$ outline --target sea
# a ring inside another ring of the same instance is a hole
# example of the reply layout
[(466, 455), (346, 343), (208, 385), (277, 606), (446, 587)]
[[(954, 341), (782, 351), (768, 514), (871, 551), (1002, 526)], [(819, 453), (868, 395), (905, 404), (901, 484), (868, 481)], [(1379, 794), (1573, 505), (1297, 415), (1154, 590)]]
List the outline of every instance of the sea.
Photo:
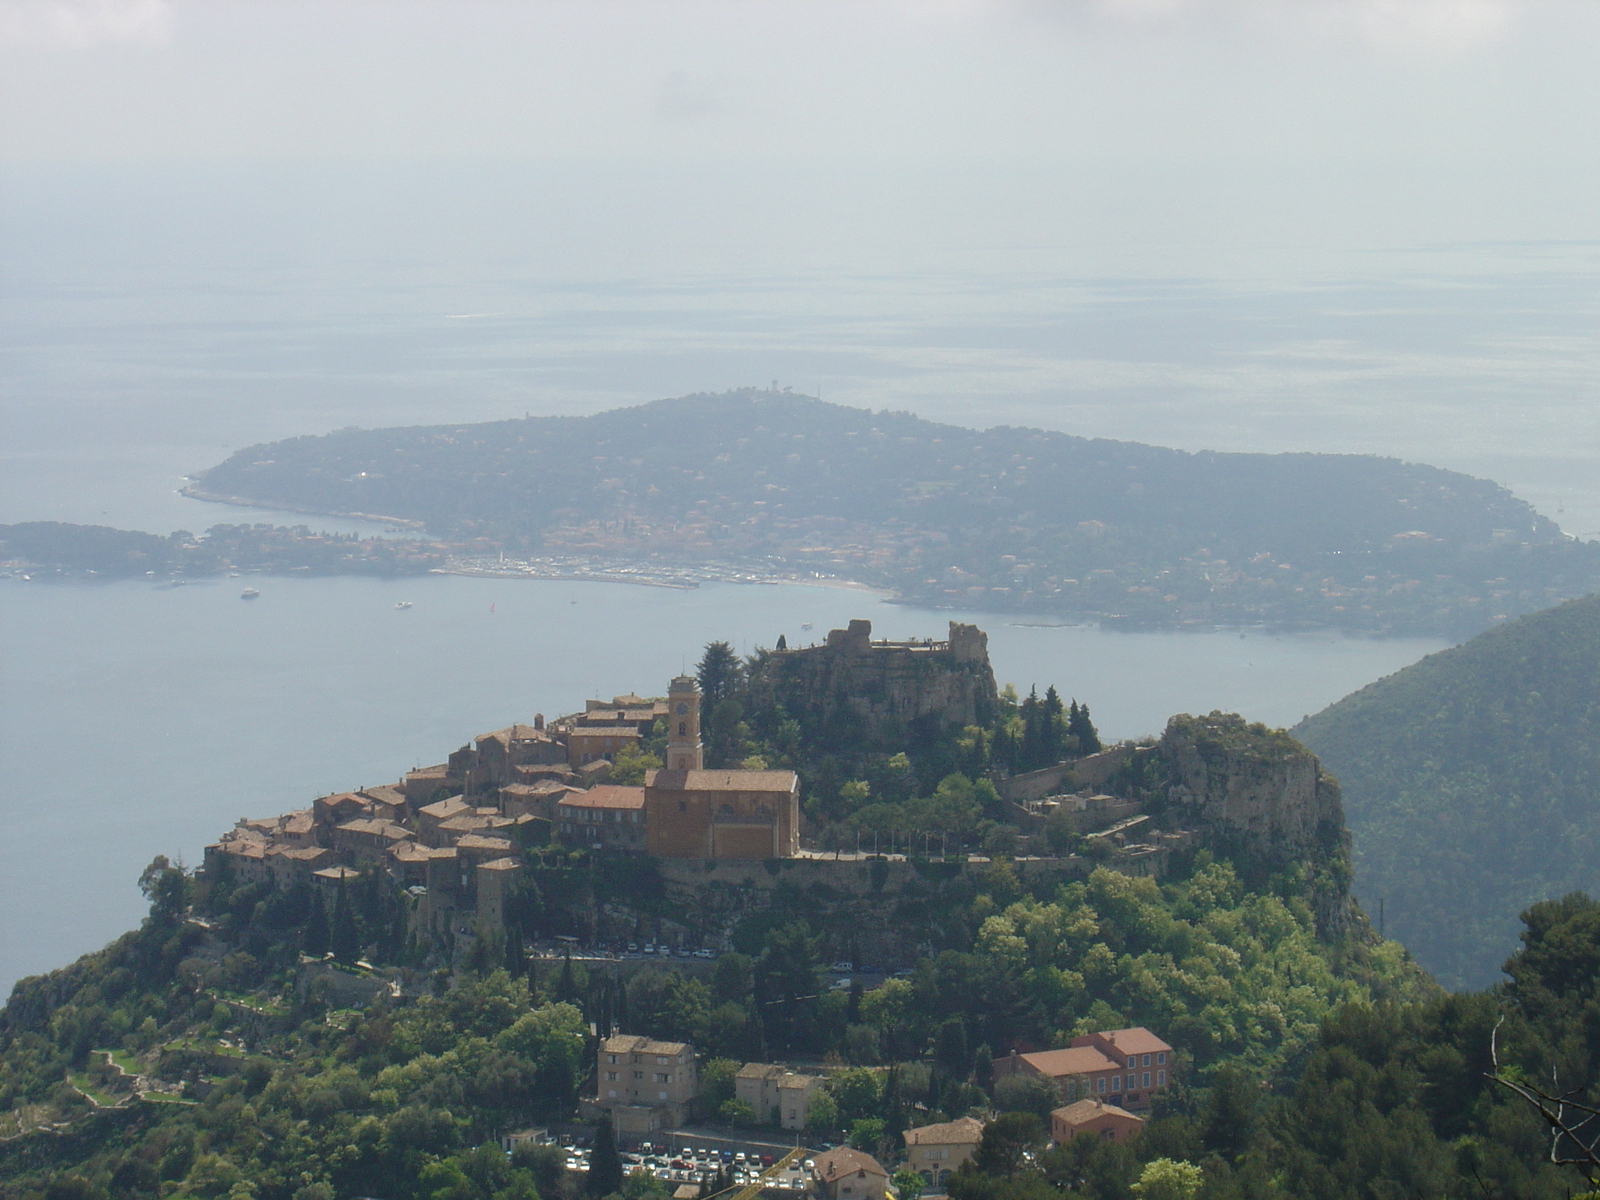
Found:
[[(764, 385), (966, 425), (1025, 425), (1195, 449), (1380, 453), (1494, 477), (1578, 536), (1600, 536), (1600, 248), (1590, 245), (1384, 246), (1303, 261), (1176, 265), (1156, 254), (1131, 267), (1020, 244), (824, 261), (825, 229), (797, 254), (793, 239), (744, 237), (721, 251), (711, 229), (675, 254), (660, 249), (664, 218), (631, 232), (624, 260), (574, 213), (501, 246), (458, 212), (446, 238), (419, 213), (438, 197), (346, 178), (321, 192), (243, 173), (12, 171), (0, 179), (0, 522), (59, 519), (160, 532), (255, 520), (383, 534), (375, 525), (201, 503), (178, 494), (186, 476), (256, 442), (338, 429), (590, 412), (689, 392)], [(715, 638), (742, 649), (811, 640), (855, 617), (871, 619), (876, 636), (941, 636), (952, 615), (984, 627), (999, 680), (1086, 702), (1106, 739), (1158, 734), (1170, 714), (1221, 709), (1284, 726), (1446, 645), (1442, 641), (1237, 632), (1142, 633), (909, 607), (852, 586), (709, 584), (689, 590), (618, 584), (433, 576), (401, 580), (260, 577), (97, 583), (0, 580), (0, 990), (103, 944), (141, 919), (138, 873), (158, 853), (191, 864), (234, 820), (305, 807), (317, 794), (395, 780), (487, 731), (627, 691), (658, 693)], [(489, 217), (515, 221), (508, 200)]]

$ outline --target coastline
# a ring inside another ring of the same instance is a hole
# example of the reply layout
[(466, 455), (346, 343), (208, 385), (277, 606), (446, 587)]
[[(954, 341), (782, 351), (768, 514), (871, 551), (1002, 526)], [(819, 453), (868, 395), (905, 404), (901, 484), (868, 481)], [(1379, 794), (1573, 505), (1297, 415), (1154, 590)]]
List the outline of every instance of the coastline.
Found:
[(382, 514), (351, 512), (331, 512), (285, 503), (266, 504), (258, 500), (210, 492), (191, 483), (179, 489), (179, 494), (193, 499), (267, 511), (291, 512), (311, 516), (320, 516), (390, 525), (400, 528), (425, 531), (425, 524), (420, 521)]

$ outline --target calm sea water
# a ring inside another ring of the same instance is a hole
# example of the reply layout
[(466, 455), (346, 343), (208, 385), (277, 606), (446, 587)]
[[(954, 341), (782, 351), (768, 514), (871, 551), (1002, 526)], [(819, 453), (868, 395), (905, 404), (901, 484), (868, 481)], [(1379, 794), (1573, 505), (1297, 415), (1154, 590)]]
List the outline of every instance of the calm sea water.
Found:
[[(137, 874), (158, 852), (196, 863), (204, 845), (242, 816), (268, 815), (307, 805), (318, 794), (394, 780), (407, 769), (439, 760), (475, 735), (507, 724), (578, 709), (588, 697), (663, 692), (668, 678), (691, 666), (705, 642), (724, 637), (746, 650), (785, 637), (797, 645), (855, 617), (869, 617), (880, 636), (941, 635), (949, 615), (887, 604), (874, 594), (821, 587), (716, 585), (694, 590), (438, 576), (397, 582), (342, 578), (230, 580), (169, 588), (137, 583), (79, 586), (2, 581), (0, 773), (6, 836), (0, 844), (0, 989), (101, 944), (140, 919)], [(1110, 634), (1086, 627), (1030, 628), (981, 617), (998, 677), (1023, 689), (1050, 685), (1089, 703), (1104, 736), (1156, 733), (1171, 713), (1224, 708), (1283, 725), (1437, 648), (1441, 643), (1217, 634)], [(240, 600), (243, 582), (260, 587), (260, 599)]]
[[(777, 382), (827, 399), (971, 425), (1019, 424), (1196, 449), (1364, 451), (1429, 462), (1498, 479), (1578, 535), (1600, 536), (1600, 245), (1389, 247), (1286, 266), (1268, 248), (1185, 273), (1149, 246), (1143, 262), (1070, 253), (980, 221), (963, 223), (963, 248), (922, 235), (898, 202), (863, 226), (854, 189), (847, 210), (817, 209), (791, 187), (744, 190), (694, 171), (664, 191), (660, 178), (518, 177), (355, 178), (320, 169), (291, 178), (168, 170), (0, 174), (0, 522), (53, 518), (167, 532), (227, 522), (302, 518), (196, 503), (177, 495), (184, 476), (253, 443), (332, 429), (589, 412), (671, 395)], [(240, 602), (238, 581), (164, 590), (139, 583), (87, 587), (0, 583), (0, 988), (106, 941), (139, 918), (135, 876), (156, 852), (189, 858), (239, 816), (281, 812), (326, 791), (388, 780), (488, 729), (626, 690), (658, 691), (714, 637), (751, 647), (867, 615), (883, 634), (939, 635), (947, 618), (835, 589), (718, 586), (693, 591), (435, 577), (423, 581), (266, 580), (258, 602)], [(1171, 712), (1222, 708), (1285, 725), (1437, 647), (1433, 644), (1009, 627), (982, 616), (1000, 678), (1086, 699), (1108, 737), (1156, 732)]]

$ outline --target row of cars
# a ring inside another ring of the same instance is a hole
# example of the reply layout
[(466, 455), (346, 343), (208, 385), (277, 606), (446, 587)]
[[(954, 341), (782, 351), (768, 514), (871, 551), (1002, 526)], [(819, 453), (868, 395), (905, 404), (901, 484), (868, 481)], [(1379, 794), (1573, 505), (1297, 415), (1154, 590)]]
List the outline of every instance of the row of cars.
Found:
[[(733, 1186), (741, 1186), (755, 1182), (762, 1172), (773, 1165), (773, 1155), (687, 1147), (671, 1150), (644, 1142), (637, 1153), (624, 1153), (622, 1157), (625, 1172), (641, 1171), (666, 1182), (687, 1183), (711, 1182), (719, 1171), (727, 1169)], [(767, 1181), (770, 1186), (803, 1189), (813, 1160), (808, 1159), (802, 1164), (793, 1164)]]

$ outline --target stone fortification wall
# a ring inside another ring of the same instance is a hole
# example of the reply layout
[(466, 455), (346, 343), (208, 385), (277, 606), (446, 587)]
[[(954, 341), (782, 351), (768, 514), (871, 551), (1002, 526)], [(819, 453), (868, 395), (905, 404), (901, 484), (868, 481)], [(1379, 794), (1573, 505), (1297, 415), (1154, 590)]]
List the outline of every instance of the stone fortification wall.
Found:
[(823, 645), (775, 652), (751, 680), (751, 697), (758, 710), (780, 706), (812, 729), (838, 731), (854, 744), (880, 744), (891, 750), (903, 749), (907, 732), (913, 727), (943, 731), (992, 721), (998, 705), (997, 688), (987, 652), (987, 635), (974, 626), (950, 622), (948, 641), (873, 642), (870, 621), (852, 620), (847, 629), (830, 631)]

